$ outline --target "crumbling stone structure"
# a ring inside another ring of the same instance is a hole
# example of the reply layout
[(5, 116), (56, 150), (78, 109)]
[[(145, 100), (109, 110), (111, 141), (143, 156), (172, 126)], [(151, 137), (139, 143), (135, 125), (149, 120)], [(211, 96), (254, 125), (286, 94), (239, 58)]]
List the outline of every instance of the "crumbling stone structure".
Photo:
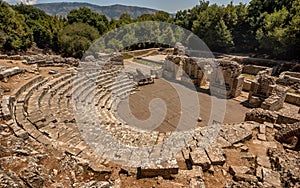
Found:
[[(185, 83), (193, 84), (198, 87), (205, 86), (210, 81), (210, 89), (214, 94), (218, 94), (222, 93), (226, 97), (236, 97), (240, 95), (243, 87), (244, 78), (245, 77), (241, 76), (242, 70), (242, 66), (237, 63), (232, 61), (218, 60), (213, 59), (209, 58), (200, 58), (181, 56), (173, 56), (175, 55), (167, 57), (163, 66), (163, 78), (178, 80)], [(213, 70), (212, 66), (216, 66), (215, 70), (216, 69), (220, 70), (218, 73), (212, 74)]]
[(300, 84), (300, 73), (292, 72), (287, 72), (289, 71), (285, 72), (284, 72), (280, 74), (279, 79), (276, 80), (276, 83), (279, 84), (287, 86), (292, 86)]
[(214, 60), (216, 63), (217, 68), (221, 71), (217, 74), (214, 74), (211, 79), (213, 79), (211, 81), (210, 90), (219, 93), (221, 92), (217, 90), (225, 90), (225, 93), (222, 93), (227, 97), (236, 97), (240, 95), (242, 91), (243, 88), (244, 78), (241, 74), (242, 74), (242, 66), (239, 64), (233, 61), (221, 60)]
[(187, 56), (176, 56), (172, 55), (174, 56), (167, 56), (165, 62), (163, 66), (163, 77), (168, 79), (172, 79), (176, 80), (181, 81), (184, 83), (193, 84), (198, 87), (200, 87), (206, 85), (206, 79), (204, 67), (205, 64), (209, 64), (209, 61), (206, 61), (206, 62), (202, 59), (186, 57)]
[(258, 73), (255, 80), (251, 83), (251, 88), (249, 92), (248, 100), (251, 107), (259, 108), (260, 107), (264, 109), (269, 110), (275, 111), (278, 110), (283, 107), (284, 102), (286, 97), (287, 89), (287, 88), (276, 85), (274, 78), (270, 76), (264, 71)]

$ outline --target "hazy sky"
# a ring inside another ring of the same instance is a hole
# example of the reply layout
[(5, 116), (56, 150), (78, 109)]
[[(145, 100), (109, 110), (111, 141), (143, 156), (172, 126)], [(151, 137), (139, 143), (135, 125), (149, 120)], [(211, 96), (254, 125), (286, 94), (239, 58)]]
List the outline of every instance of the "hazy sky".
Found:
[[(199, 4), (199, 0), (6, 0), (6, 1), (11, 3), (16, 2), (21, 2), (29, 4), (41, 3), (58, 2), (88, 2), (93, 4), (102, 5), (110, 5), (117, 4), (130, 5), (134, 6), (147, 7), (162, 10), (169, 12), (175, 12), (179, 10), (182, 10), (194, 7), (195, 5)], [(225, 5), (233, 1), (234, 4), (239, 4), (240, 2), (245, 3), (247, 3), (251, 0), (209, 0), (210, 3), (216, 3), (220, 5), (224, 4)]]

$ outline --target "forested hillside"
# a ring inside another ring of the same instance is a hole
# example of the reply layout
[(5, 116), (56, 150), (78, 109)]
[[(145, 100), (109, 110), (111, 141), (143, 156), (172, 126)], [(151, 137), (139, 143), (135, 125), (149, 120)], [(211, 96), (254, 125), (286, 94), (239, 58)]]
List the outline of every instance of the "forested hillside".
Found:
[[(243, 53), (266, 54), (271, 58), (284, 59), (300, 59), (300, 0), (252, 0), (248, 6), (243, 4), (237, 5), (230, 4), (226, 6), (220, 6), (203, 1), (193, 8), (189, 10), (184, 10), (177, 12), (175, 17), (171, 17), (167, 12), (159, 11), (154, 14), (145, 14), (135, 18), (126, 13), (122, 14), (118, 19), (113, 19), (109, 20), (106, 16), (93, 12), (87, 8), (82, 8), (71, 11), (66, 18), (47, 15), (44, 11), (28, 5), (18, 5), (12, 6), (0, 0), (0, 48), (4, 51), (23, 51), (29, 48), (34, 42), (41, 48), (47, 48), (52, 50), (65, 56), (72, 56), (80, 58), (93, 41), (102, 35), (114, 29), (126, 24), (143, 21), (159, 21), (172, 23), (192, 31), (204, 41), (212, 51), (228, 53)], [(171, 42), (176, 42), (174, 36), (179, 34), (171, 29), (166, 32)], [(139, 44), (133, 48), (139, 48), (148, 47), (155, 44)], [(111, 46), (121, 45), (117, 39), (112, 39)], [(157, 31), (153, 31), (157, 37), (161, 37), (166, 36), (166, 33), (157, 33)], [(130, 39), (134, 39), (136, 34), (130, 33), (125, 36)]]
[(45, 11), (48, 14), (54, 16), (65, 16), (71, 11), (75, 9), (78, 9), (82, 7), (86, 7), (90, 9), (94, 12), (101, 14), (103, 14), (110, 18), (115, 18), (115, 19), (119, 18), (122, 13), (127, 13), (131, 15), (131, 17), (135, 18), (142, 15), (143, 14), (152, 14), (158, 11), (156, 10), (147, 8), (130, 6), (120, 5), (103, 6), (95, 5), (89, 3), (71, 2), (59, 2), (55, 3), (51, 3), (35, 4), (33, 6), (40, 9)]

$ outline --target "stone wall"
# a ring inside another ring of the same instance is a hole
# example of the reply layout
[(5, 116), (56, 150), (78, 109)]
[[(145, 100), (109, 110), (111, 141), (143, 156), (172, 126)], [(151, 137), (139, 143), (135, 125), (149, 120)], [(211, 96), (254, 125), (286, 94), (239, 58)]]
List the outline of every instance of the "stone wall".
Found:
[(257, 72), (263, 71), (267, 71), (267, 72), (270, 76), (272, 73), (272, 68), (267, 67), (263, 66), (251, 65), (244, 65), (243, 68), (242, 73), (250, 74), (252, 75), (256, 75), (259, 73)]
[(287, 102), (291, 104), (295, 104), (294, 105), (300, 106), (300, 95), (298, 94), (287, 93), (286, 97), (285, 102)]
[(15, 55), (10, 56), (8, 55), (0, 55), (0, 59), (7, 60), (21, 60), (26, 64), (36, 64), (41, 67), (54, 66), (78, 66), (79, 62), (79, 60), (71, 57), (67, 58), (64, 58), (58, 55), (49, 55), (40, 54), (36, 55), (23, 55), (25, 56)]
[[(243, 88), (244, 78), (241, 74), (242, 72), (242, 66), (239, 64), (233, 61), (222, 60), (216, 59), (215, 62), (216, 62), (218, 67), (221, 71), (223, 75), (223, 78), (219, 78), (215, 76), (212, 77), (212, 79), (211, 83), (213, 83), (215, 84), (210, 86), (212, 90), (212, 86), (216, 87), (216, 83), (219, 83), (220, 85), (224, 85), (225, 83), (226, 91), (226, 96), (229, 97), (236, 97), (240, 95), (242, 91)], [(225, 81), (222, 84), (221, 82)]]
[(176, 80), (181, 81), (185, 83), (194, 83), (196, 87), (200, 87), (206, 85), (206, 78), (205, 74), (204, 65), (209, 64), (209, 60), (193, 58), (182, 56), (170, 55), (172, 56), (167, 56), (163, 66), (163, 76), (164, 78)]
[(0, 59), (2, 60), (6, 59), (4, 60), (23, 60), (23, 57), (19, 55), (14, 55), (10, 56), (6, 55), (0, 55)]
[(40, 67), (57, 66), (61, 67), (64, 66), (78, 66), (79, 64), (79, 60), (74, 58), (68, 57), (70, 58), (64, 58), (58, 55), (48, 55), (38, 54), (40, 55), (23, 56), (22, 59), (27, 60), (23, 63), (30, 64), (36, 64)]
[(279, 79), (276, 80), (276, 83), (279, 84), (287, 86), (292, 86), (296, 84), (300, 84), (300, 73), (292, 72), (284, 72), (280, 74)]
[(239, 64), (246, 65), (250, 65), (265, 66), (273, 69), (272, 73), (273, 72), (276, 75), (278, 75), (283, 72), (286, 71), (300, 72), (300, 64), (297, 62), (291, 62), (276, 60), (267, 59), (255, 58), (245, 57), (233, 56), (231, 59), (234, 61), (238, 62)]

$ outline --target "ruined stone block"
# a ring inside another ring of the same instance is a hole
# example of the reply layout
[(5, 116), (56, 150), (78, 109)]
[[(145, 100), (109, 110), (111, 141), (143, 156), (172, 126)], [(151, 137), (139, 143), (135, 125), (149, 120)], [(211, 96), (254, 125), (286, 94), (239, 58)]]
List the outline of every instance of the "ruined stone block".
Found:
[(205, 150), (199, 148), (195, 150), (190, 153), (190, 159), (193, 165), (197, 165), (201, 166), (203, 170), (208, 170), (210, 167), (211, 163), (205, 151)]
[(213, 147), (209, 147), (205, 149), (209, 158), (211, 162), (211, 164), (216, 165), (222, 165), (224, 164), (226, 160), (225, 158), (225, 154), (223, 150), (223, 149)]
[(163, 160), (149, 161), (149, 162), (144, 164), (140, 167), (137, 168), (137, 176), (138, 178), (153, 177), (160, 176), (168, 178), (173, 174), (178, 174), (178, 172), (179, 168), (175, 158), (170, 160)]

